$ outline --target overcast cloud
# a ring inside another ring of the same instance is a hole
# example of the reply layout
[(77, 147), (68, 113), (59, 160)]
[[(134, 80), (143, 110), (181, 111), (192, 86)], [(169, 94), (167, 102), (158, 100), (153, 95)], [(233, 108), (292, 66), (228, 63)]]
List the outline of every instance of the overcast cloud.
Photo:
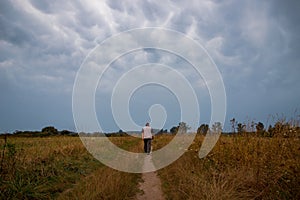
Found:
[[(45, 126), (52, 125), (60, 129), (69, 129), (74, 130), (74, 125), (72, 113), (72, 91), (76, 73), (84, 59), (95, 46), (106, 38), (119, 32), (134, 28), (151, 27), (160, 27), (172, 29), (186, 34), (204, 46), (218, 67), (224, 80), (227, 96), (227, 113), (226, 124), (233, 117), (242, 122), (249, 118), (266, 123), (269, 115), (280, 114), (291, 117), (296, 109), (300, 109), (300, 83), (299, 79), (300, 71), (300, 29), (299, 25), (300, 17), (300, 2), (291, 0), (283, 1), (277, 0), (271, 1), (249, 0), (242, 1), (236, 0), (220, 1), (216, 0), (194, 1), (141, 1), (137, 0), (109, 1), (78, 1), (2, 0), (0, 6), (0, 132), (12, 132), (16, 130), (39, 130)], [(200, 77), (192, 77), (193, 73), (189, 69), (188, 64), (169, 54), (150, 50), (141, 50), (118, 60), (112, 64), (111, 72), (121, 75), (124, 69), (119, 67), (155, 62), (174, 66), (180, 70), (184, 75), (189, 76), (193, 86), (198, 91), (197, 95), (199, 99), (203, 98), (200, 108), (203, 123), (209, 121), (210, 114), (208, 94), (203, 87), (203, 82)], [(95, 98), (108, 100), (100, 105), (96, 105), (101, 116), (107, 114), (107, 119), (103, 119), (104, 126), (108, 131), (118, 129), (112, 121), (111, 114), (107, 107), (109, 98), (104, 91), (117, 80), (108, 70), (103, 86), (98, 88), (99, 93)], [(169, 105), (165, 105), (169, 117), (164, 128), (170, 128), (178, 123), (178, 110)], [(148, 118), (141, 119), (141, 111), (148, 110), (139, 106), (136, 111), (132, 102), (133, 118), (142, 125)], [(143, 96), (139, 91), (136, 97), (138, 103)], [(159, 100), (163, 105), (168, 99), (163, 96), (164, 100)], [(155, 103), (155, 99), (151, 99), (145, 106), (150, 102)], [(174, 118), (170, 117), (174, 111)]]

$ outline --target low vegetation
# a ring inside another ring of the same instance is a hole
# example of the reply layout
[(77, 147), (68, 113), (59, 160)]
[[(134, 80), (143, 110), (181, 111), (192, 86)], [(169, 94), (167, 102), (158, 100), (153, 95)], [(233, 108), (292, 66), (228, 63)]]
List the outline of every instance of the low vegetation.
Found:
[[(175, 162), (163, 169), (159, 170), (159, 175), (162, 181), (163, 189), (168, 199), (300, 199), (300, 143), (299, 138), (267, 138), (252, 136), (222, 136), (210, 154), (206, 157), (202, 159), (198, 159), (198, 151), (203, 140), (203, 136), (197, 136), (194, 142), (183, 156)], [(163, 135), (159, 140), (168, 141), (167, 135)]]
[[(76, 197), (78, 199), (131, 199), (138, 191), (138, 183), (140, 178), (140, 174), (129, 174), (110, 169), (99, 162), (85, 149), (79, 137), (62, 136), (40, 137), (23, 137), (3, 136), (0, 139), (1, 153), (0, 162), (1, 160), (0, 183), (0, 199), (73, 199)], [(116, 143), (122, 146), (120, 139), (116, 138)], [(131, 148), (127, 141), (126, 148)]]
[[(162, 182), (163, 191), (167, 199), (300, 199), (300, 132), (299, 123), (289, 123), (285, 121), (279, 121), (266, 129), (262, 123), (251, 123), (247, 132), (247, 125), (231, 120), (233, 131), (222, 135), (213, 149), (205, 158), (199, 160), (198, 153), (205, 135), (209, 129), (208, 125), (204, 124), (199, 127), (196, 138), (192, 144), (180, 158), (170, 165), (157, 172)], [(86, 149), (77, 134), (67, 131), (58, 131), (53, 127), (46, 127), (40, 132), (22, 132), (18, 131), (11, 135), (0, 135), (0, 199), (134, 199), (137, 193), (141, 192), (138, 187), (141, 180), (141, 174), (132, 174), (113, 170), (97, 161)], [(121, 130), (115, 134), (105, 134), (115, 144), (126, 150), (139, 153), (143, 152), (143, 144), (141, 138), (129, 136)], [(162, 129), (155, 137), (153, 144), (153, 150), (161, 149), (172, 140), (179, 126), (173, 128), (173, 135)], [(87, 133), (88, 137), (94, 136)]]

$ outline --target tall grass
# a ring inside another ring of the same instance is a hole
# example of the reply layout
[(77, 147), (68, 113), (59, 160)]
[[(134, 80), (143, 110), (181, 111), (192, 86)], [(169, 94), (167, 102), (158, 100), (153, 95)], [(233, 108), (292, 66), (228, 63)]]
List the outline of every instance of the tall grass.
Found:
[(137, 174), (131, 174), (115, 170), (105, 167), (97, 169), (92, 175), (86, 177), (71, 189), (65, 191), (59, 195), (58, 199), (71, 199), (69, 200), (78, 199), (96, 200), (101, 199), (132, 199), (139, 190), (137, 186), (138, 181), (140, 180), (140, 176)]
[(210, 154), (206, 157), (202, 159), (198, 159), (198, 151), (203, 140), (203, 136), (197, 136), (194, 142), (186, 153), (174, 163), (159, 171), (159, 175), (162, 179), (163, 189), (168, 199), (300, 199), (300, 143), (298, 138), (267, 138), (247, 136), (236, 136), (234, 137), (222, 136)]
[[(168, 199), (300, 199), (300, 142), (298, 137), (260, 137), (247, 135), (221, 136), (217, 144), (207, 157), (199, 160), (198, 153), (204, 137), (198, 135), (185, 154), (172, 164), (157, 172), (162, 181), (163, 192)], [(132, 199), (139, 192), (138, 183), (141, 179), (141, 174), (131, 174), (117, 171), (105, 166), (96, 160), (87, 151), (78, 137), (54, 136), (50, 137), (36, 138), (9, 137), (6, 141), (0, 137), (0, 159), (1, 163), (0, 182), (0, 199)], [(143, 143), (140, 138), (130, 137), (111, 137), (110, 140), (115, 144), (126, 150), (134, 152), (143, 152)], [(173, 135), (157, 135), (152, 143), (154, 150), (160, 149), (172, 140)]]
[[(128, 174), (117, 172), (105, 166), (95, 159), (87, 151), (78, 137), (66, 137), (61, 136), (57, 137), (30, 138), (14, 137), (9, 137), (5, 144), (5, 140), (0, 138), (0, 145), (2, 148), (2, 153), (0, 158), (2, 165), (0, 175), (0, 199), (55, 199), (59, 197), (61, 199), (74, 199), (77, 195), (79, 199), (102, 199), (106, 197), (113, 199), (124, 199), (134, 196), (138, 189), (138, 183), (140, 176), (135, 174)], [(131, 148), (128, 144), (124, 148)], [(116, 142), (123, 146), (122, 142)], [(119, 190), (121, 186), (124, 190)]]

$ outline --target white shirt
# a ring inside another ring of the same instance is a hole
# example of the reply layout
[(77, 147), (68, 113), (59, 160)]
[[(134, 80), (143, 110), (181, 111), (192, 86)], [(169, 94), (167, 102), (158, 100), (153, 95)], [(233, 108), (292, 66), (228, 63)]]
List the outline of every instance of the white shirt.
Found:
[(145, 126), (144, 128), (143, 126), (144, 139), (148, 138), (152, 138), (151, 127), (149, 126)]

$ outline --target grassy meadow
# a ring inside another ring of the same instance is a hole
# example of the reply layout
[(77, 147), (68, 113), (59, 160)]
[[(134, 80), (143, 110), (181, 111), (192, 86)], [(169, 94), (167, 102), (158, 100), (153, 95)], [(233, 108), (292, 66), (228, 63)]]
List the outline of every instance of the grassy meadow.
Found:
[[(221, 136), (217, 144), (207, 157), (199, 159), (197, 155), (204, 137), (198, 134), (192, 145), (176, 162), (158, 171), (158, 175), (162, 183), (162, 189), (167, 199), (300, 199), (300, 142), (298, 137), (285, 138), (281, 137), (262, 137), (246, 135), (226, 136)], [(0, 199), (134, 199), (139, 190), (139, 183), (141, 179), (141, 174), (133, 174), (116, 171), (105, 166), (95, 159), (84, 147), (79, 137), (63, 136), (37, 137), (18, 137), (8, 136), (5, 144), (4, 137), (0, 138), (1, 154)], [(110, 137), (111, 141), (123, 148), (135, 152), (142, 152), (142, 139), (128, 136), (126, 137)], [(155, 137), (153, 144), (154, 150), (161, 148), (169, 142), (173, 136), (168, 134), (163, 134)]]
[[(6, 146), (4, 150), (4, 138), (0, 138), (1, 153), (0, 162), (1, 160), (0, 192), (0, 199), (132, 199), (138, 191), (138, 183), (140, 179), (140, 175), (121, 172), (108, 168), (95, 159), (84, 147), (79, 137), (61, 136), (53, 136), (49, 137), (7, 137)], [(116, 144), (123, 146), (122, 141), (125, 141), (125, 149), (136, 148), (134, 138), (112, 138)], [(130, 140), (133, 140), (132, 147), (130, 145)]]
[(198, 136), (185, 154), (175, 162), (158, 172), (163, 184), (163, 192), (167, 195), (167, 199), (300, 199), (300, 142), (298, 138), (266, 138), (250, 136), (222, 136), (212, 151), (208, 156), (202, 159), (198, 159), (198, 151), (203, 140), (203, 136)]

